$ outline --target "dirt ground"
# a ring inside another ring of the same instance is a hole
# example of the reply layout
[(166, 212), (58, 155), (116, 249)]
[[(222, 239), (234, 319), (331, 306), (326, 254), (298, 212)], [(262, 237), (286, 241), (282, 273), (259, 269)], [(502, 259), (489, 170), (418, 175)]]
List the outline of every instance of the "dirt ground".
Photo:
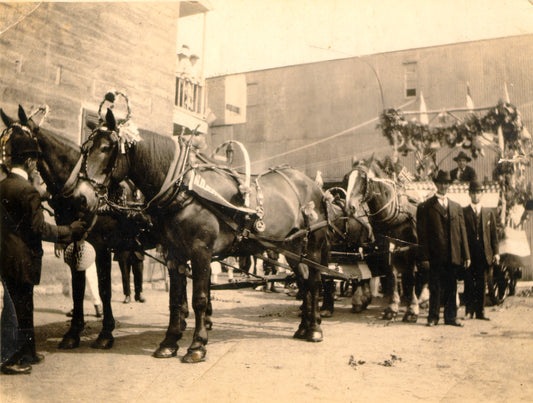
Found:
[(298, 325), (298, 301), (280, 289), (281, 293), (267, 293), (250, 289), (214, 291), (214, 328), (209, 334), (208, 354), (205, 363), (183, 364), (180, 360), (191, 341), (194, 318), (192, 313), (176, 359), (155, 359), (150, 356), (163, 338), (168, 318), (168, 293), (160, 287), (151, 289), (149, 284), (145, 291), (147, 303), (123, 304), (121, 292), (114, 292), (113, 307), (117, 323), (114, 348), (105, 351), (91, 349), (89, 345), (96, 337), (101, 325), (95, 315), (90, 302), (86, 300), (87, 325), (79, 348), (71, 351), (57, 350), (57, 345), (68, 324), (65, 314), (71, 307), (70, 299), (61, 294), (35, 296), (35, 313), (38, 350), (45, 354), (45, 362), (34, 367), (31, 376), (1, 376), (1, 402), (142, 402), (146, 401), (239, 402), (263, 401), (296, 402), (346, 402), (373, 401), (408, 402), (416, 401), (433, 402), (477, 401), (494, 402), (533, 401), (533, 297), (509, 297), (502, 306), (487, 308), (490, 321), (467, 320), (463, 329), (441, 325), (433, 328), (425, 327), (427, 312), (423, 311), (417, 324), (405, 324), (398, 320), (390, 323), (379, 319), (385, 301), (375, 297), (367, 312), (352, 315), (350, 298), (340, 298), (336, 303), (335, 316), (323, 321), (324, 341), (316, 344), (295, 340), (292, 336)]

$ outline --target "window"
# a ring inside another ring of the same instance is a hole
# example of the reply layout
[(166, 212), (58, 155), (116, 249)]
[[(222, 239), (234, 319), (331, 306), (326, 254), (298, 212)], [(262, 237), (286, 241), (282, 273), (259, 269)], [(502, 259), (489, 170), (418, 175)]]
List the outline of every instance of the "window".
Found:
[(80, 137), (81, 143), (82, 144), (85, 142), (91, 133), (91, 130), (87, 127), (87, 123), (89, 122), (93, 123), (98, 124), (99, 120), (99, 117), (97, 112), (89, 110), (85, 108), (83, 108), (82, 113), (82, 124)]
[(404, 77), (405, 93), (405, 97), (417, 97), (417, 83), (418, 79), (417, 72), (417, 62), (408, 62), (404, 64)]

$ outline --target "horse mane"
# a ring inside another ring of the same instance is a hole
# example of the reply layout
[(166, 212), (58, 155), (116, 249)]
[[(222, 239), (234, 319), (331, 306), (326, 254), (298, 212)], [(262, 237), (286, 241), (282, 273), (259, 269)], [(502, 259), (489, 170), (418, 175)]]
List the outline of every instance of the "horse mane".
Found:
[[(174, 156), (174, 151), (175, 147), (173, 138), (147, 130), (139, 129), (139, 133), (142, 139), (135, 147), (135, 164), (134, 171), (142, 173), (144, 183), (154, 184), (155, 187), (160, 180), (161, 174), (165, 176)], [(154, 169), (155, 166), (159, 169)]]

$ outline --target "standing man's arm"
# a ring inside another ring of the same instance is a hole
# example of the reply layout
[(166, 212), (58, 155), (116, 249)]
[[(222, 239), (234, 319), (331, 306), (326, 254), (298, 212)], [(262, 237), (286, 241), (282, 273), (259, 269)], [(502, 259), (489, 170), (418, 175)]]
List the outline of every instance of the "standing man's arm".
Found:
[(425, 210), (425, 202), (421, 202), (417, 207), (416, 217), (417, 223), (416, 222), (417, 231), (418, 245), (419, 245), (418, 249), (419, 257), (420, 261), (428, 261), (428, 257), (429, 255), (427, 245), (426, 217)]
[(463, 259), (464, 267), (467, 268), (470, 266), (471, 262), (467, 233), (466, 232), (466, 227), (462, 208), (459, 205), (458, 209), (458, 216), (460, 229), (461, 243), (461, 248)]

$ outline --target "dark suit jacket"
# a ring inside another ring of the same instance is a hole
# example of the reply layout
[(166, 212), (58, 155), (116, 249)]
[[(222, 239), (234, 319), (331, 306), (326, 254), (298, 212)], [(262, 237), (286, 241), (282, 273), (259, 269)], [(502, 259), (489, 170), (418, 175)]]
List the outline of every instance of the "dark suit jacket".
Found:
[(51, 225), (46, 222), (43, 215), (40, 196), (37, 190), (25, 178), (13, 173), (9, 173), (6, 179), (0, 182), (1, 221), (0, 246), (0, 275), (5, 279), (9, 278), (20, 283), (38, 284), (40, 280), (42, 256), (42, 240), (70, 242), (71, 232), (69, 227)]
[[(496, 221), (494, 214), (490, 209), (482, 208), (481, 211), (481, 229), (480, 240), (481, 238), (484, 252), (484, 256), (488, 265), (492, 264), (493, 255), (499, 254), (499, 247), (497, 234)], [(476, 216), (473, 209), (470, 205), (463, 209), (466, 229), (469, 243), (472, 248), (476, 239)]]
[(465, 260), (470, 259), (470, 255), (462, 208), (458, 203), (448, 200), (448, 213), (450, 240), (450, 250), (446, 250), (447, 243), (444, 235), (445, 231), (443, 227), (441, 217), (447, 214), (439, 202), (437, 197), (433, 196), (418, 206), (417, 211), (417, 227), (418, 239), (421, 254), (420, 258), (434, 264), (444, 263), (447, 257), (450, 256), (450, 263), (458, 266), (463, 264)]
[(450, 175), (452, 180), (453, 181), (457, 180), (465, 182), (470, 182), (476, 179), (477, 179), (477, 175), (474, 169), (471, 167), (467, 165), (465, 168), (464, 172), (462, 174), (460, 178), (456, 177), (458, 176), (459, 168), (456, 168), (450, 171)]

